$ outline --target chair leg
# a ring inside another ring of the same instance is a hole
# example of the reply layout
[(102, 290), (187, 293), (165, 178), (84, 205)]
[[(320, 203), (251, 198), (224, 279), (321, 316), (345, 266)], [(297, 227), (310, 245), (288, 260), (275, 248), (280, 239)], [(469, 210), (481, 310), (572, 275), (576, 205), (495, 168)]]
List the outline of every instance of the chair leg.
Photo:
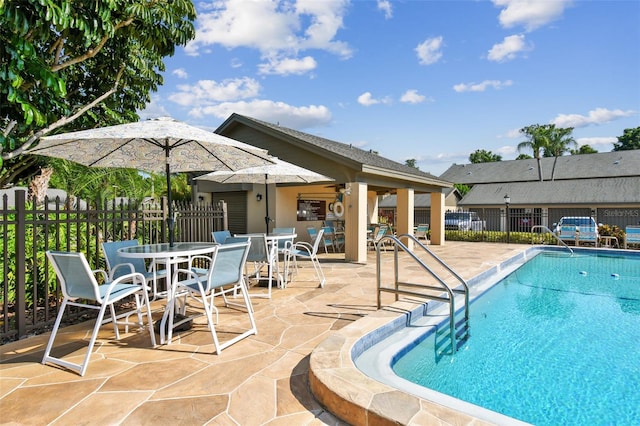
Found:
[(68, 299), (64, 298), (59, 310), (57, 317), (52, 330), (49, 340), (45, 349), (44, 355), (41, 363), (45, 365), (47, 361), (50, 361), (56, 364), (58, 363), (54, 361), (58, 358), (51, 357), (50, 354), (56, 335), (67, 305)]
[(317, 276), (319, 280), (319, 285), (322, 289), (323, 288), (325, 283), (325, 277), (319, 262), (318, 258), (314, 256), (311, 259), (312, 264), (315, 270)]

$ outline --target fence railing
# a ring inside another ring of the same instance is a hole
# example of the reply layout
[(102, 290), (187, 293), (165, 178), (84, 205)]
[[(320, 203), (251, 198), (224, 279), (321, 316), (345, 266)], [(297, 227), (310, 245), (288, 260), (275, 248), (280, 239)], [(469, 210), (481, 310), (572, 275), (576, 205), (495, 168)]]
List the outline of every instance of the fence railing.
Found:
[[(24, 190), (16, 190), (14, 205), (9, 206), (7, 195), (0, 198), (0, 242), (3, 262), (0, 268), (0, 343), (21, 338), (47, 328), (55, 319), (60, 301), (60, 291), (54, 272), (49, 266), (45, 254), (46, 250), (80, 251), (84, 253), (92, 269), (104, 268), (105, 264), (100, 248), (101, 242), (128, 239), (138, 239), (141, 244), (164, 242), (168, 240), (166, 221), (168, 210), (166, 199), (153, 203), (124, 203), (106, 202), (89, 206), (85, 203), (76, 203), (72, 206), (61, 203), (60, 199), (45, 199), (43, 204), (38, 205), (28, 198)], [(174, 210), (177, 214), (175, 232), (177, 241), (211, 241), (211, 231), (227, 229), (227, 211), (225, 202), (215, 205), (174, 203)], [(85, 311), (78, 309), (69, 316), (85, 315)]]

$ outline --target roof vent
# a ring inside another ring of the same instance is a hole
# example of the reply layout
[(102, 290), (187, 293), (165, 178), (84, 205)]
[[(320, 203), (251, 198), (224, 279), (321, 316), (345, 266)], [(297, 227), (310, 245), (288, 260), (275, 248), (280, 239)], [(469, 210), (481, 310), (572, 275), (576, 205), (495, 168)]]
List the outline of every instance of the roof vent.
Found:
[(468, 171), (467, 174), (467, 175), (471, 175), (472, 173), (472, 171)]
[(528, 170), (534, 170), (534, 167), (533, 166), (529, 166)]
[(619, 158), (619, 159), (613, 162), (613, 164), (617, 165), (620, 164), (620, 163), (622, 159), (622, 157)]

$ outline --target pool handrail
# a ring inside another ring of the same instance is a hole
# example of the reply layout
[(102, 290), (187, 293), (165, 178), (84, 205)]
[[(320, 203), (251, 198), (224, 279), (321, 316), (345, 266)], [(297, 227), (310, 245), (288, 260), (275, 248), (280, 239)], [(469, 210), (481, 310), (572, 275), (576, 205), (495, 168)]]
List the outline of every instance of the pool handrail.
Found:
[[(530, 233), (531, 231), (532, 235), (535, 229), (540, 229), (549, 233), (562, 245), (569, 250), (572, 255), (574, 254), (573, 249), (566, 244), (556, 233), (551, 230), (545, 225), (536, 225), (532, 227)], [(532, 236), (532, 244), (533, 242), (533, 235)]]
[[(400, 294), (445, 302), (449, 302), (449, 323), (452, 353), (454, 353), (459, 349), (456, 343), (455, 304), (454, 293), (459, 294), (463, 294), (465, 298), (465, 318), (466, 336), (469, 337), (469, 289), (465, 280), (412, 235), (410, 234), (403, 234), (398, 237), (391, 235), (384, 235), (376, 245), (377, 297), (378, 310), (381, 308), (381, 292), (395, 293), (397, 301)], [(441, 287), (437, 287), (423, 284), (418, 284), (399, 281), (398, 262), (398, 248), (400, 248), (419, 264), (421, 267), (440, 283)], [(462, 284), (462, 289), (456, 288), (452, 288), (427, 265), (419, 258), (404, 244), (398, 239), (406, 237), (412, 240), (439, 263)], [(381, 278), (381, 256), (380, 243), (383, 239), (392, 240), (394, 249), (394, 266), (395, 288), (382, 287)], [(430, 295), (409, 290), (403, 290), (399, 288), (399, 284), (406, 287), (420, 288), (428, 290), (444, 290), (448, 297)]]

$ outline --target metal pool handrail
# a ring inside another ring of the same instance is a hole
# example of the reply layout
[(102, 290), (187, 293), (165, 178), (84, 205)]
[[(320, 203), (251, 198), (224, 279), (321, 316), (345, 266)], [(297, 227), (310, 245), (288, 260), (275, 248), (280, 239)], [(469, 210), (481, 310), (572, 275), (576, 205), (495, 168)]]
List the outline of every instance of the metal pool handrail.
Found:
[[(536, 225), (532, 227), (530, 232), (533, 233), (534, 230), (539, 229), (540, 229), (549, 233), (562, 245), (569, 250), (573, 256), (574, 252), (563, 240), (559, 238), (559, 236), (548, 228), (547, 226), (543, 225)], [(532, 244), (533, 242), (533, 234), (532, 236)]]
[[(465, 315), (464, 322), (467, 339), (469, 336), (469, 289), (465, 280), (461, 277), (424, 245), (420, 242), (411, 234), (403, 234), (398, 237), (391, 235), (384, 235), (376, 246), (377, 272), (377, 297), (378, 309), (381, 309), (381, 293), (384, 292), (394, 293), (397, 301), (400, 294), (445, 302), (449, 302), (449, 323), (452, 353), (457, 351), (456, 337), (455, 310), (455, 303), (454, 294), (463, 294), (465, 298)], [(440, 287), (430, 285), (405, 282), (399, 281), (398, 260), (398, 249), (401, 249), (417, 262), (419, 266), (435, 278), (440, 285)], [(462, 284), (462, 288), (452, 288), (441, 278), (412, 251), (398, 239), (405, 237), (412, 240), (440, 264)], [(394, 288), (382, 287), (381, 270), (381, 253), (380, 248), (384, 239), (391, 240), (394, 244), (394, 276), (395, 284)], [(417, 289), (430, 290), (444, 290), (447, 295), (443, 296), (432, 295), (410, 290), (401, 289), (400, 286)]]

